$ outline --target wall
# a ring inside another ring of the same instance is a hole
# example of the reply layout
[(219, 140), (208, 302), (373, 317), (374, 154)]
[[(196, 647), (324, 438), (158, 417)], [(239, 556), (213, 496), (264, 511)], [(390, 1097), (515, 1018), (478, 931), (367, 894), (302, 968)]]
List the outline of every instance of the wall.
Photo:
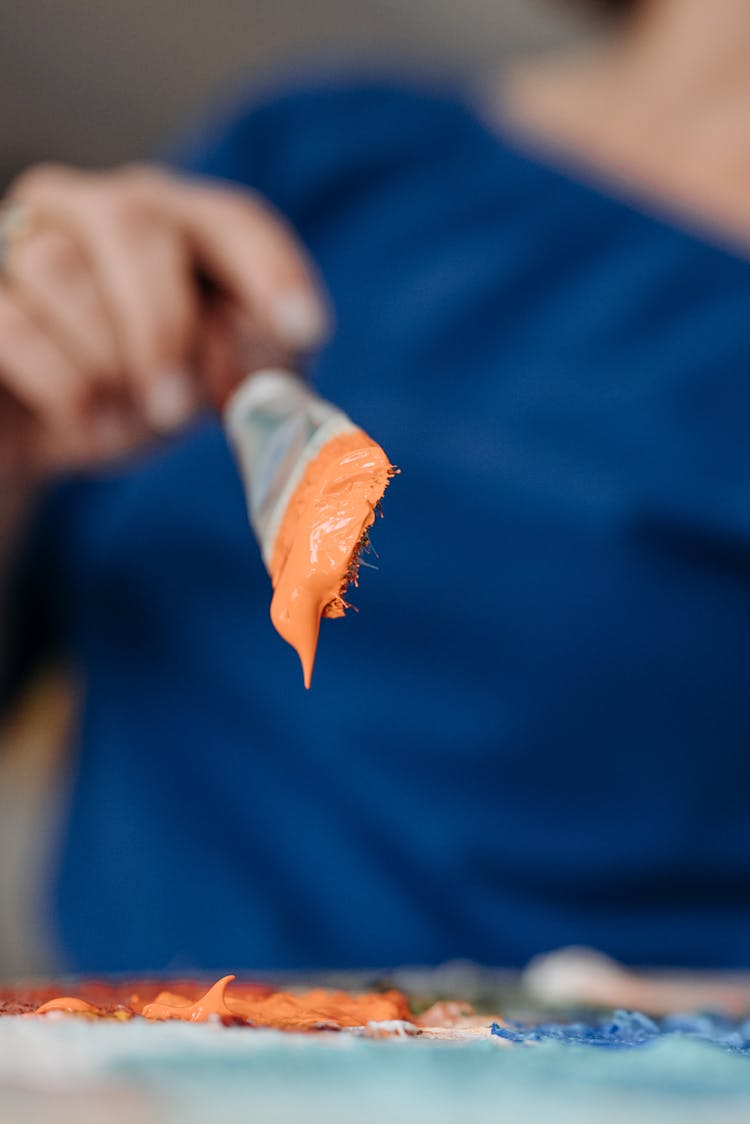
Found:
[(507, 53), (568, 38), (578, 30), (560, 0), (415, 0), (189, 0), (2, 0), (0, 16), (0, 180), (19, 167), (38, 159), (61, 159), (94, 164), (132, 158), (150, 151), (215, 90), (240, 75), (264, 75), (288, 61), (347, 53), (429, 60), (470, 72)]

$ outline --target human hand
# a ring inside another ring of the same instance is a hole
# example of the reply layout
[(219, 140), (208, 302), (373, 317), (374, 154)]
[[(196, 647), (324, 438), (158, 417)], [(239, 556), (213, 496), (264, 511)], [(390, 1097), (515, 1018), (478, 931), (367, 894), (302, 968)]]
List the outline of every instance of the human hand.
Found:
[(183, 424), (201, 404), (212, 381), (211, 363), (221, 362), (226, 385), (228, 348), (222, 325), (241, 321), (244, 337), (271, 353), (292, 354), (314, 347), (327, 332), (327, 312), (310, 264), (290, 229), (263, 201), (248, 191), (170, 174), (156, 167), (134, 166), (107, 172), (91, 172), (44, 164), (25, 172), (10, 189), (7, 202), (28, 219), (28, 228), (6, 239), (0, 292), (0, 438), (7, 458), (22, 472), (36, 474), (106, 461)]

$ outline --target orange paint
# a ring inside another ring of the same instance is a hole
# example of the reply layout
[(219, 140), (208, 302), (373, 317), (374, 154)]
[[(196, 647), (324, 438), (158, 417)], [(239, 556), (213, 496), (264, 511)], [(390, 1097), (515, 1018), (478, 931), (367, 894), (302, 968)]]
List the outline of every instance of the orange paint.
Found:
[(101, 1014), (99, 1008), (83, 1000), (73, 997), (61, 997), (50, 1000), (38, 1007), (35, 1014), (43, 1014), (55, 1011), (62, 1011), (68, 1013), (81, 1014), (85, 1014), (97, 1016)]
[(355, 996), (342, 991), (316, 989), (301, 995), (280, 992), (266, 998), (243, 1003), (245, 1017), (252, 1021), (254, 1025), (285, 1030), (310, 1030), (328, 1028), (337, 1029), (345, 1027), (363, 1026), (372, 1021), (397, 1020), (410, 1020), (412, 1016), (406, 999), (402, 993), (394, 990), (380, 994), (374, 993)]
[[(290, 1031), (306, 1031), (365, 1026), (369, 1023), (395, 1020), (414, 1021), (405, 996), (397, 990), (357, 995), (319, 988), (300, 995), (286, 992), (272, 992), (266, 995), (238, 987), (235, 995), (227, 995), (227, 987), (236, 977), (229, 974), (218, 981), (204, 994), (194, 1001), (182, 995), (167, 991), (160, 992), (154, 1001), (143, 1005), (140, 1017), (151, 1020), (175, 1020), (193, 1022), (204, 1022), (213, 1018), (261, 1027)], [(64, 997), (46, 1002), (35, 1009), (35, 1015), (55, 1010), (92, 1017), (112, 1018), (111, 1011), (76, 998)], [(131, 1010), (127, 1017), (138, 1017), (138, 1011)]]
[(395, 470), (380, 446), (358, 429), (332, 438), (320, 450), (307, 467), (288, 504), (274, 546), (270, 569), (274, 592), (271, 608), (272, 621), (279, 634), (297, 651), (302, 664), (305, 686), (309, 689), (315, 656), (321, 617), (342, 617), (347, 607), (345, 596), (349, 584), (356, 584), (360, 551), (367, 541), (367, 532), (374, 521), (376, 509)]
[(215, 983), (204, 996), (192, 1003), (188, 1000), (169, 992), (163, 992), (158, 995), (155, 1001), (144, 1006), (141, 1013), (143, 1017), (150, 1019), (176, 1019), (184, 1021), (203, 1022), (212, 1017), (226, 1018), (235, 1016), (236, 1012), (230, 1009), (225, 1000), (225, 991), (228, 984), (235, 979), (235, 975), (227, 975)]

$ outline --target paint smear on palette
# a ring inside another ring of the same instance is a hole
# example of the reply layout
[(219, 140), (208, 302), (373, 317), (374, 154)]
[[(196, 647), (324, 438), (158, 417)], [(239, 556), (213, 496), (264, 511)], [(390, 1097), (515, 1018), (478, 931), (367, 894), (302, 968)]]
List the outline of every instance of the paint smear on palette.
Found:
[(556, 1042), (577, 1046), (587, 1046), (599, 1049), (627, 1049), (648, 1047), (668, 1037), (690, 1038), (709, 1043), (734, 1052), (750, 1056), (750, 1020), (741, 1023), (721, 1015), (697, 1013), (675, 1014), (656, 1021), (638, 1011), (616, 1010), (609, 1017), (592, 1023), (544, 1023), (533, 1025), (506, 1023), (492, 1023), (492, 1035), (510, 1043), (531, 1045), (547, 1042)]
[(336, 1030), (367, 1025), (372, 1022), (411, 1022), (413, 1017), (405, 996), (397, 990), (357, 995), (320, 988), (301, 994), (260, 989), (254, 994), (238, 989), (238, 994), (228, 994), (228, 986), (236, 978), (228, 974), (203, 993), (194, 998), (173, 991), (160, 991), (152, 1001), (142, 1003), (137, 993), (130, 995), (130, 1001), (113, 1006), (111, 1002), (100, 1005), (72, 996), (57, 996), (42, 1003), (27, 1013), (36, 1016), (58, 1012), (86, 1018), (113, 1018), (120, 1019), (138, 1017), (151, 1020), (175, 1020), (189, 1022), (217, 1021), (292, 1031)]

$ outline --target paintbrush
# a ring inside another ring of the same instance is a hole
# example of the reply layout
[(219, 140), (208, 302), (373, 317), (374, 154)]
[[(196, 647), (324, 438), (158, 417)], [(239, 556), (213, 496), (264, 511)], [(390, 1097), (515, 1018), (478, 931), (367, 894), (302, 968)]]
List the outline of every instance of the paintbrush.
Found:
[(395, 471), (383, 449), (337, 407), (319, 396), (302, 377), (285, 368), (267, 367), (250, 373), (222, 402), (223, 423), (237, 461), (246, 496), (249, 518), (273, 585), (271, 617), (277, 632), (295, 648), (301, 660), (305, 686), (310, 687), (321, 617), (341, 617), (349, 606), (346, 600), (348, 586), (357, 584), (360, 555), (368, 544), (368, 534), (386, 488)]

